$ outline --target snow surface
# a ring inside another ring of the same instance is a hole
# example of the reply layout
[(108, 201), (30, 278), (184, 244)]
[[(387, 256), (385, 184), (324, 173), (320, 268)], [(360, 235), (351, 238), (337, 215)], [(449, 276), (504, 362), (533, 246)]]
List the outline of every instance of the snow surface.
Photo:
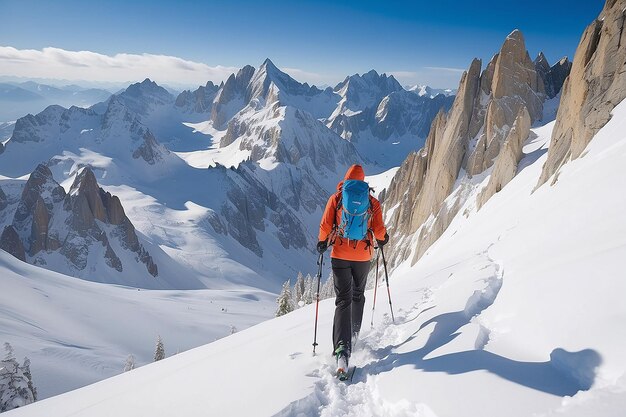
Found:
[(157, 335), (163, 338), (168, 356), (228, 335), (232, 326), (241, 330), (273, 316), (275, 295), (260, 290), (246, 289), (181, 291), (159, 290), (139, 290), (135, 288), (87, 282), (25, 264), (0, 250), (0, 341), (11, 343), (19, 357), (28, 356), (32, 361), (32, 372), (40, 399), (56, 395), (121, 373), (127, 356), (133, 353), (139, 366), (152, 361)]
[(351, 362), (359, 366), (352, 384), (340, 383), (332, 377), (331, 338), (333, 299), (321, 302), (318, 336), (318, 356), (311, 356), (314, 310), (312, 305), (195, 349), (78, 390), (10, 412), (8, 416), (164, 416), (179, 415), (338, 416), (558, 416), (622, 416), (626, 399), (626, 339), (623, 264), (626, 254), (626, 222), (623, 218), (626, 146), (626, 102), (616, 107), (613, 118), (597, 135), (581, 158), (563, 166), (557, 184), (533, 191), (545, 160), (552, 124), (536, 130), (524, 149), (526, 155), (515, 178), (477, 213), (474, 199), (489, 177), (471, 189), (472, 195), (452, 224), (416, 265), (403, 264), (392, 273), (390, 284), (396, 321), (391, 324), (385, 291), (379, 291), (372, 329), (368, 325), (372, 308), (372, 291), (366, 293), (364, 328)]

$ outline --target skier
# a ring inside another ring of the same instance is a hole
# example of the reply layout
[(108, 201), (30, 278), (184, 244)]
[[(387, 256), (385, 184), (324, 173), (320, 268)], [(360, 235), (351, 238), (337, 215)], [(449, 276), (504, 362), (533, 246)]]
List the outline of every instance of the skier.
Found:
[(371, 195), (369, 186), (364, 180), (365, 176), (363, 168), (359, 165), (352, 165), (348, 170), (343, 181), (339, 182), (336, 193), (330, 197), (321, 220), (317, 247), (318, 253), (324, 253), (328, 247), (332, 245), (331, 260), (336, 298), (333, 331), (333, 348), (337, 363), (337, 377), (345, 378), (348, 371), (348, 362), (352, 348), (352, 342), (356, 340), (360, 331), (365, 301), (364, 292), (374, 248), (374, 238), (379, 246), (385, 245), (389, 238), (383, 220), (379, 201)]

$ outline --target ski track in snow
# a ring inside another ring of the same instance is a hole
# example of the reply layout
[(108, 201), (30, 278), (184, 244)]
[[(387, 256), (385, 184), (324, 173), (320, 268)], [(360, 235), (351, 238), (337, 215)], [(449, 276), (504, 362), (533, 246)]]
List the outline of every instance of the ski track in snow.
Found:
[[(306, 376), (318, 379), (315, 383), (313, 393), (302, 399), (294, 402), (273, 417), (301, 417), (308, 416), (331, 417), (343, 416), (437, 417), (427, 404), (412, 402), (405, 399), (395, 402), (383, 398), (379, 389), (379, 381), (382, 374), (405, 364), (393, 350), (412, 340), (430, 321), (423, 322), (414, 330), (422, 314), (435, 307), (433, 290), (424, 287), (418, 294), (419, 299), (409, 311), (400, 309), (396, 315), (396, 324), (392, 323), (390, 315), (385, 313), (383, 321), (370, 330), (363, 330), (363, 336), (357, 343), (351, 359), (351, 365), (357, 366), (352, 382), (340, 382), (334, 375), (335, 365), (334, 358), (327, 355), (319, 359), (320, 367)], [(492, 268), (493, 272), (484, 282), (484, 288), (478, 289), (470, 296), (462, 313), (457, 316), (460, 320), (452, 319), (443, 324), (441, 332), (434, 328), (424, 347), (411, 353), (415, 361), (414, 366), (419, 367), (428, 355), (448, 342), (447, 334), (475, 321), (480, 314), (495, 302), (503, 282), (504, 270), (502, 263), (492, 258), (490, 254), (491, 245), (488, 249), (477, 255), (484, 257), (487, 262), (484, 268)], [(489, 342), (491, 330), (479, 323), (480, 330), (475, 345), (476, 350), (482, 350)], [(367, 316), (366, 310), (363, 320), (365, 328)]]

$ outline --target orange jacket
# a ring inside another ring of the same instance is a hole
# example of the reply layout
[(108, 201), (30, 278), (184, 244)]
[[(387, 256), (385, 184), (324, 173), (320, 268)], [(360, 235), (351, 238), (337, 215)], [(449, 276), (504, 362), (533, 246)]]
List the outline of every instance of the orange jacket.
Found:
[[(341, 211), (336, 208), (341, 197), (342, 181), (337, 186), (338, 191), (329, 198), (323, 215), (321, 220), (318, 241), (325, 241), (330, 238), (332, 244), (334, 238), (334, 243), (332, 247), (331, 258), (355, 261), (367, 261), (371, 260), (373, 252), (373, 242), (370, 237), (370, 243), (364, 241), (352, 241), (335, 235), (333, 230), (335, 225), (339, 225), (341, 221)], [(382, 213), (379, 201), (371, 195), (370, 197), (371, 215), (368, 228), (373, 231), (374, 238), (378, 240), (384, 240), (386, 229), (383, 222)], [(363, 169), (360, 165), (352, 165), (348, 170), (343, 180), (351, 179), (363, 181), (365, 177)]]

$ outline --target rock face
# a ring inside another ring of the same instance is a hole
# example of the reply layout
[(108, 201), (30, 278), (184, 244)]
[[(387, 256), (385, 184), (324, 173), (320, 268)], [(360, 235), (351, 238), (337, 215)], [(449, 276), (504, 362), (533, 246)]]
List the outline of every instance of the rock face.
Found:
[(610, 120), (611, 112), (626, 96), (626, 32), (624, 28), (626, 17), (626, 0), (607, 0), (599, 18), (586, 28), (575, 55), (571, 72), (563, 88), (561, 102), (546, 162), (537, 185), (540, 186), (554, 176), (553, 184), (557, 181), (559, 168), (568, 161), (580, 157), (586, 147), (596, 133)]
[(0, 211), (4, 210), (7, 206), (8, 204), (8, 200), (6, 195), (0, 186)]
[(213, 101), (218, 91), (219, 86), (215, 85), (210, 81), (205, 86), (201, 86), (193, 92), (189, 90), (182, 91), (176, 99), (175, 106), (178, 108), (187, 113), (210, 113), (213, 103)]
[(22, 261), (26, 261), (26, 255), (24, 247), (16, 231), (13, 226), (10, 225), (5, 227), (0, 237), (0, 249), (4, 250), (18, 259)]
[(482, 207), (487, 201), (491, 197), (498, 192), (513, 179), (517, 172), (518, 165), (523, 155), (522, 148), (524, 142), (529, 135), (531, 123), (529, 114), (525, 107), (522, 107), (508, 135), (496, 160), (493, 170), (486, 188), (482, 190), (478, 197), (478, 208)]
[(215, 127), (221, 127), (241, 109), (245, 104), (246, 89), (255, 71), (254, 67), (248, 65), (239, 70), (237, 74), (231, 74), (220, 90), (216, 95), (213, 107), (211, 111), (211, 119)]
[[(414, 251), (413, 262), (417, 261), (431, 244), (438, 239), (466, 200), (470, 190), (469, 181), (472, 176), (483, 172), (494, 165), (493, 192), (504, 186), (515, 174), (521, 153), (521, 146), (528, 136), (530, 124), (542, 118), (543, 102), (546, 98), (545, 86), (525, 48), (523, 35), (517, 29), (507, 37), (501, 49), (481, 73), (481, 61), (476, 59), (462, 76), (457, 95), (447, 116), (440, 114), (435, 118), (424, 148), (408, 157), (393, 179), (384, 200), (385, 212), (392, 212), (389, 229), (398, 231), (391, 256), (392, 262), (405, 259)], [(417, 250), (405, 240), (417, 234)], [(458, 176), (463, 172), (469, 176), (464, 180)], [(484, 202), (491, 196), (489, 191), (484, 194)]]
[(554, 98), (560, 92), (565, 81), (571, 70), (572, 64), (567, 57), (565, 57), (551, 67), (549, 63), (542, 51), (535, 60), (534, 62), (537, 74), (544, 85), (544, 87), (546, 94), (549, 99)]
[(1, 248), (19, 258), (40, 265), (45, 265), (47, 259), (40, 254), (57, 252), (66, 258), (76, 271), (83, 271), (89, 264), (90, 257), (94, 262), (100, 250), (107, 265), (119, 272), (124, 271), (124, 264), (112, 246), (118, 247), (131, 253), (137, 262), (144, 264), (147, 272), (155, 278), (158, 274), (158, 269), (150, 255), (140, 243), (133, 225), (126, 216), (118, 198), (103, 190), (99, 187), (93, 173), (89, 168), (85, 168), (77, 175), (69, 193), (65, 193), (64, 189), (55, 181), (49, 168), (40, 164), (26, 182), (14, 214), (12, 223), (4, 229), (1, 240)]

